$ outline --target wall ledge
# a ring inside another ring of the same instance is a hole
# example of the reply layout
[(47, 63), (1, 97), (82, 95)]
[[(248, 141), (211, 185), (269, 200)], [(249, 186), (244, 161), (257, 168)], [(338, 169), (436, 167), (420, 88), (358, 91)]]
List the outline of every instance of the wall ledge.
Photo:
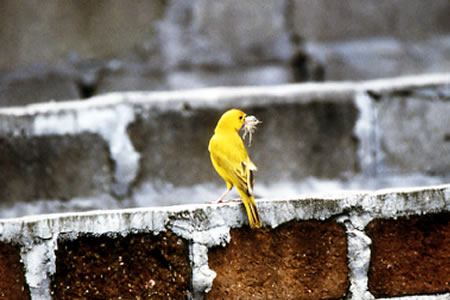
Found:
[[(55, 271), (55, 254), (58, 238), (74, 239), (83, 234), (118, 236), (125, 236), (130, 233), (149, 232), (156, 234), (169, 230), (190, 243), (190, 257), (192, 269), (192, 284), (194, 298), (202, 298), (205, 292), (211, 289), (216, 273), (208, 267), (208, 249), (219, 246), (223, 247), (230, 243), (230, 229), (247, 228), (247, 220), (242, 204), (233, 202), (220, 204), (204, 204), (98, 211), (30, 216), (10, 219), (0, 219), (0, 241), (19, 244), (26, 271), (26, 277), (33, 300), (42, 297), (50, 297), (49, 287), (50, 277)], [(320, 221), (332, 219), (344, 225), (347, 233), (350, 294), (352, 299), (373, 299), (367, 286), (371, 240), (363, 230), (373, 219), (394, 219), (407, 216), (450, 212), (450, 184), (435, 186), (400, 189), (389, 189), (370, 192), (343, 192), (332, 195), (316, 196), (301, 195), (296, 199), (261, 199), (256, 202), (261, 215), (263, 226), (274, 229), (285, 223), (292, 221), (315, 220)], [(449, 299), (450, 294), (397, 299)]]

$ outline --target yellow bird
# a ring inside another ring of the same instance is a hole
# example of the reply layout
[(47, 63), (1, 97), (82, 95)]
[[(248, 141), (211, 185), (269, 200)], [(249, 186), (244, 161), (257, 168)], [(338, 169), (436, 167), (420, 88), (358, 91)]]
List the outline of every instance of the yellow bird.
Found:
[(223, 178), (227, 185), (227, 189), (223, 195), (219, 198), (218, 202), (221, 202), (224, 198), (231, 190), (233, 186), (236, 186), (238, 192), (242, 198), (248, 217), (251, 228), (260, 228), (261, 224), (260, 217), (256, 207), (253, 192), (254, 179), (253, 173), (258, 169), (251, 160), (248, 155), (243, 142), (238, 132), (244, 123), (246, 117), (245, 113), (237, 109), (230, 109), (222, 115), (215, 129), (214, 134), (210, 140), (208, 148), (213, 166), (219, 175)]

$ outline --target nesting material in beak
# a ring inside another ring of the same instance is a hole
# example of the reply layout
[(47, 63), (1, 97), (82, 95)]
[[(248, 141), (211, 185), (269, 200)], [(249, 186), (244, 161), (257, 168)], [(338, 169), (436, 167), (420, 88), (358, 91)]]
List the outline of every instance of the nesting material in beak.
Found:
[(262, 122), (258, 120), (255, 116), (251, 115), (245, 117), (243, 126), (244, 130), (244, 131), (243, 137), (244, 141), (247, 135), (249, 136), (249, 140), (248, 145), (250, 148), (252, 140), (252, 135), (255, 130), (257, 125)]

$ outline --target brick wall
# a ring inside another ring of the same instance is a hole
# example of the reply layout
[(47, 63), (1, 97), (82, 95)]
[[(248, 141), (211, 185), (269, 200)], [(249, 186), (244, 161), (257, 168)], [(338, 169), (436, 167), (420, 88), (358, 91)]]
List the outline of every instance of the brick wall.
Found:
[(301, 197), (295, 200), (261, 200), (256, 203), (262, 216), (263, 229), (250, 231), (243, 206), (239, 203), (193, 205), (34, 216), (0, 220), (0, 275), (0, 293), (9, 299), (36, 299), (111, 298), (115, 297), (144, 299), (153, 296), (175, 299), (187, 298), (226, 299), (246, 298), (259, 299), (400, 299), (448, 299), (450, 295), (450, 184), (434, 187), (361, 192), (349, 192), (329, 197)]

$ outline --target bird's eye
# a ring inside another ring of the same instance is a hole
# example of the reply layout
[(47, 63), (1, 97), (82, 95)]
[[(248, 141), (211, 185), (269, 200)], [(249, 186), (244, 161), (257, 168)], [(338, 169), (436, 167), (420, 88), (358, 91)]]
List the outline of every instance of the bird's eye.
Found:
[(239, 116), (239, 120), (242, 120), (243, 116)]

